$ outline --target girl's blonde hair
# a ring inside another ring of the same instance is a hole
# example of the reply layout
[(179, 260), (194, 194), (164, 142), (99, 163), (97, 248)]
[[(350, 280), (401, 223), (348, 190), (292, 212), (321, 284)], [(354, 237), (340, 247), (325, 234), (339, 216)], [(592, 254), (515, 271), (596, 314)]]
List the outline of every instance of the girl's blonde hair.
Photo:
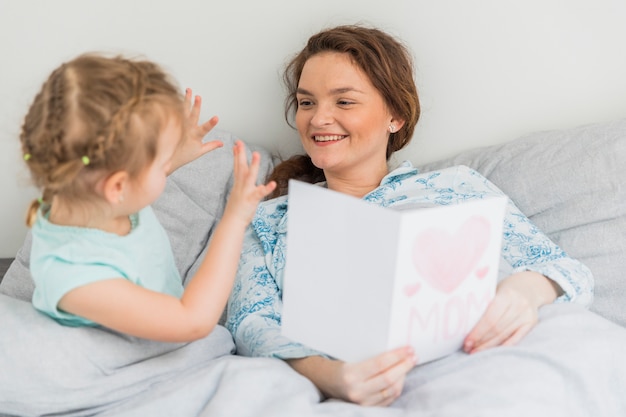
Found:
[(58, 195), (71, 200), (89, 199), (95, 196), (94, 186), (97, 180), (111, 173), (121, 170), (128, 172), (131, 178), (136, 178), (154, 159), (157, 153), (158, 135), (172, 115), (183, 122), (183, 98), (176, 85), (159, 66), (149, 61), (128, 59), (120, 56), (108, 57), (96, 54), (85, 54), (63, 64), (52, 72), (35, 98), (24, 120), (20, 136), (23, 154), (35, 185), (42, 190), (43, 196), (32, 203), (27, 214), (27, 225), (32, 226), (38, 209), (42, 203), (50, 203), (53, 196)]

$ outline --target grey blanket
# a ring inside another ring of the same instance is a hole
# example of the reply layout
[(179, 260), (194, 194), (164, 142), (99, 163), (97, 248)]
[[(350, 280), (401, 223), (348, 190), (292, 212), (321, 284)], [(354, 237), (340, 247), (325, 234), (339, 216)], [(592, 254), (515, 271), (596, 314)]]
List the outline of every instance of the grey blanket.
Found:
[[(541, 308), (539, 324), (517, 346), (494, 348), (471, 356), (459, 352), (434, 362), (417, 366), (408, 374), (402, 396), (389, 408), (367, 408), (339, 401), (322, 401), (314, 385), (278, 359), (245, 358), (233, 355), (234, 347), (229, 333), (221, 326), (206, 338), (189, 344), (158, 343), (132, 338), (101, 329), (63, 327), (35, 311), (29, 301), (33, 288), (28, 269), (29, 235), (0, 286), (0, 416), (148, 416), (152, 417), (239, 416), (277, 416), (364, 417), (375, 416), (474, 417), (626, 417), (626, 319), (624, 273), (626, 269), (626, 189), (622, 180), (626, 174), (626, 120), (565, 131), (541, 133), (503, 145), (464, 153), (453, 160), (432, 164), (430, 168), (462, 163), (477, 169), (501, 186), (539, 226), (572, 255), (590, 266), (596, 279), (596, 299), (591, 312), (575, 305), (555, 304)], [(231, 184), (233, 136), (217, 130), (210, 135), (223, 140), (226, 146), (184, 167), (170, 177), (165, 193), (153, 207), (169, 234), (182, 277), (190, 277), (197, 268), (215, 223), (221, 214)], [(259, 148), (263, 155), (265, 174), (271, 169), (271, 155)]]
[(100, 329), (63, 327), (35, 311), (28, 302), (0, 295), (0, 370), (0, 416), (149, 416), (153, 417), (230, 416), (478, 416), (483, 417), (494, 416), (569, 416), (617, 417), (626, 415), (626, 329), (575, 305), (552, 305), (542, 308), (540, 324), (517, 346), (496, 348), (473, 355), (458, 353), (413, 369), (408, 376), (402, 396), (388, 409), (363, 407), (338, 401), (320, 402), (320, 396), (313, 385), (279, 359), (247, 358), (232, 355), (233, 343), (227, 331), (221, 326), (205, 339), (186, 344), (149, 342)]

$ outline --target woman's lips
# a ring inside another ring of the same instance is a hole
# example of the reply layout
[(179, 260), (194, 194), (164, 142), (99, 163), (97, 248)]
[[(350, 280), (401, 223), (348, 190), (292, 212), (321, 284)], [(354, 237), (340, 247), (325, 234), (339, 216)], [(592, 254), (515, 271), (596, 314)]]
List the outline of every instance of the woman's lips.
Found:
[(343, 139), (348, 136), (346, 135), (313, 135), (313, 140), (317, 142), (325, 142), (338, 141)]

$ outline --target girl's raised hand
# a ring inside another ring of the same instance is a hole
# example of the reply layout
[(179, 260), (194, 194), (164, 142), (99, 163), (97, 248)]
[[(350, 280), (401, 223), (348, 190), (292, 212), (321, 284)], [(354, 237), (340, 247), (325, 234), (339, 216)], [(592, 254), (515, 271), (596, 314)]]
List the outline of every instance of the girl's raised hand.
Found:
[(253, 152), (250, 165), (248, 165), (244, 142), (237, 140), (233, 149), (234, 157), (234, 183), (229, 196), (227, 205), (224, 212), (224, 217), (231, 216), (236, 216), (247, 225), (252, 219), (256, 210), (258, 203), (275, 189), (276, 183), (272, 181), (264, 185), (257, 185), (258, 173), (260, 165), (260, 156), (257, 152)]
[(184, 106), (185, 116), (183, 136), (174, 156), (172, 162), (172, 168), (170, 173), (182, 166), (215, 149), (222, 147), (223, 143), (217, 140), (205, 142), (204, 144), (203, 139), (217, 124), (219, 120), (217, 116), (214, 116), (202, 124), (198, 124), (201, 110), (202, 100), (200, 96), (193, 97), (193, 93), (191, 89), (187, 88), (185, 94)]

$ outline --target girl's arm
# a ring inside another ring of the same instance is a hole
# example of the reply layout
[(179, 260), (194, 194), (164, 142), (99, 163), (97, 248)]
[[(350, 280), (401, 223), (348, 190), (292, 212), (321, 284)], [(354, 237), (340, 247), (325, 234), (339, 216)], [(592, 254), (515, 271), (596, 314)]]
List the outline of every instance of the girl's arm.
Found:
[(260, 159), (258, 153), (253, 153), (251, 164), (248, 168), (243, 142), (237, 141), (234, 150), (234, 184), (223, 216), (215, 230), (205, 258), (180, 299), (143, 288), (121, 278), (101, 281), (85, 285), (72, 290), (60, 298), (59, 309), (88, 319), (119, 332), (154, 340), (184, 342), (204, 337), (212, 331), (220, 317), (231, 289), (236, 272), (245, 230), (255, 212), (258, 202), (272, 191), (276, 185), (272, 182), (266, 185), (256, 185)]

